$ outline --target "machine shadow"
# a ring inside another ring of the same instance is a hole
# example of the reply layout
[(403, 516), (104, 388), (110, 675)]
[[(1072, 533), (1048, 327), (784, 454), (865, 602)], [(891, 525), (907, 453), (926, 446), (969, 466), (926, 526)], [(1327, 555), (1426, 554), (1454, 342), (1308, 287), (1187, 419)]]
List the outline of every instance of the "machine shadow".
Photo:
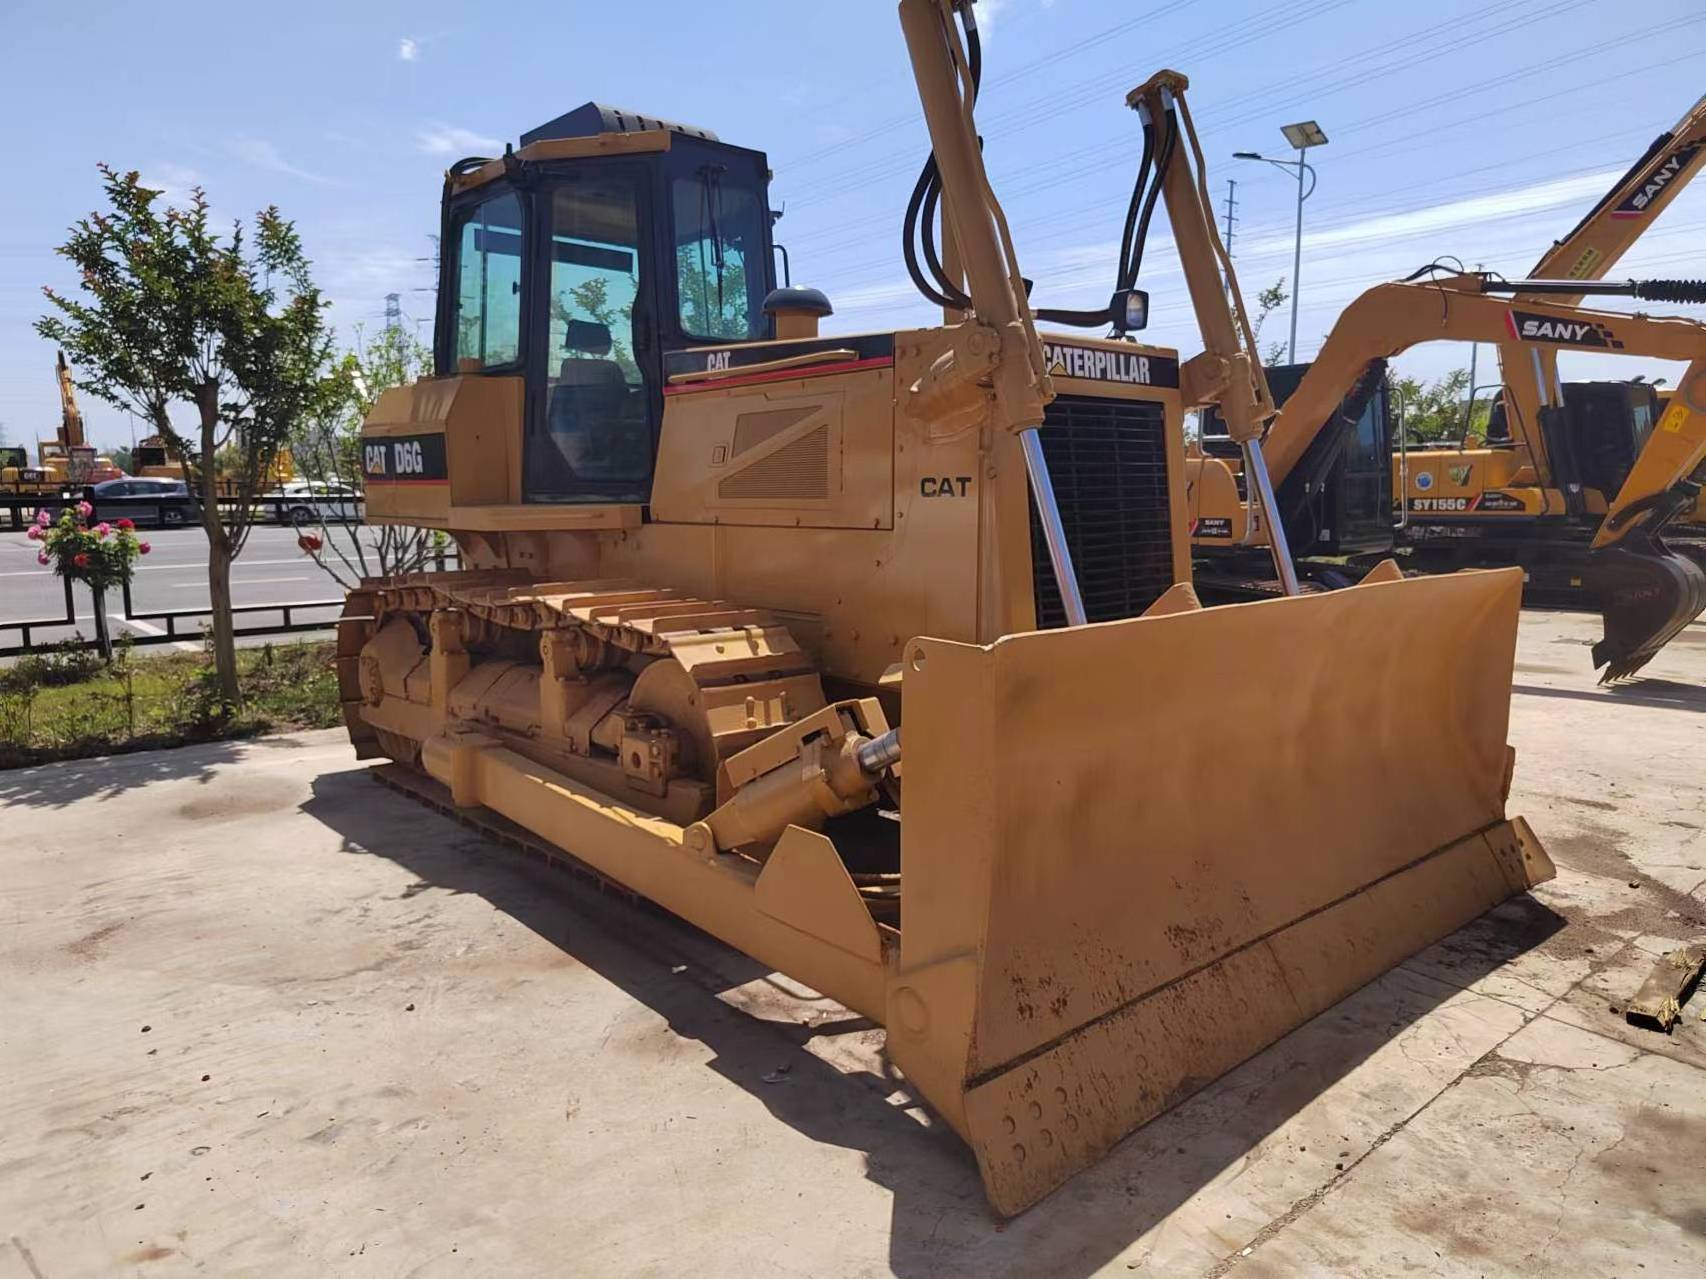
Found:
[[(710, 1067), (763, 1103), (772, 1115), (812, 1140), (864, 1153), (866, 1177), (892, 1193), (888, 1261), (896, 1275), (1089, 1274), (1112, 1261), (1334, 1084), (1437, 1007), (1563, 927), (1563, 919), (1528, 896), (1514, 899), (1358, 992), (1121, 1142), (1109, 1155), (1020, 1217), (1004, 1222), (990, 1214), (970, 1151), (892, 1074), (869, 1023), (828, 1001), (798, 992), (768, 969), (655, 906), (606, 890), (585, 876), (553, 870), (374, 782), (364, 769), (319, 776), (301, 810), (340, 834), (346, 853), (384, 857), (416, 875), (409, 894), (433, 889), (479, 896), (666, 1020), (672, 1031), (711, 1050)], [(790, 1019), (749, 1013), (730, 992), (766, 980), (794, 1006)], [(858, 1035), (850, 1050), (818, 1055), (805, 1047), (815, 1037)], [(1247, 1240), (1226, 1243), (1229, 1257)]]
[(82, 759), (53, 762), (0, 771), (0, 808), (13, 805), (59, 809), (83, 800), (114, 798), (156, 782), (189, 779), (205, 784), (212, 782), (219, 768), (236, 763), (243, 751), (299, 749), (293, 736), (237, 737), (182, 746), (166, 739), (137, 738), (122, 752)]

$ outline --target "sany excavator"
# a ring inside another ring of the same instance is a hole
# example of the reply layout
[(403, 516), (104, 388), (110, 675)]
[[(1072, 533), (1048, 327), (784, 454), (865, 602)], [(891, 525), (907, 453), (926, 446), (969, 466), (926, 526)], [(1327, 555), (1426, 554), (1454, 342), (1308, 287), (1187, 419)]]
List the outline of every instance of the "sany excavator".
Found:
[[(1417, 563), (1443, 568), (1466, 563), (1520, 563), (1529, 571), (1532, 585), (1553, 595), (1595, 590), (1583, 568), (1583, 556), (1619, 492), (1637, 467), (1663, 412), (1653, 385), (1641, 382), (1560, 382), (1559, 350), (1613, 352), (1589, 327), (1577, 339), (1537, 340), (1514, 319), (1531, 301), (1578, 306), (1586, 295), (1606, 291), (1599, 283), (1700, 170), (1706, 151), (1706, 98), (1702, 98), (1673, 128), (1662, 133), (1567, 235), (1555, 242), (1529, 273), (1533, 278), (1581, 281), (1580, 289), (1514, 295), (1512, 319), (1498, 342), (1503, 387), (1492, 408), (1485, 446), (1428, 446), (1408, 459), (1394, 458), (1394, 486), (1405, 509), (1405, 539), (1417, 545)], [(1706, 513), (1698, 499), (1672, 520), (1671, 548), (1706, 564)]]
[(0, 485), (9, 491), (58, 494), (65, 486), (82, 486), (121, 476), (123, 472), (87, 442), (82, 414), (77, 404), (72, 374), (62, 352), (57, 352), (55, 370), (63, 418), (52, 439), (40, 439), (37, 445), (38, 465), (30, 468), (25, 450), (20, 447), (0, 448)]
[[(1706, 582), (1692, 560), (1706, 562), (1706, 546), (1690, 528), (1706, 472), (1686, 444), (1702, 427), (1661, 409), (1654, 387), (1628, 382), (1559, 383), (1558, 350), (1696, 360), (1706, 351), (1706, 329), (1681, 321), (1581, 310), (1583, 295), (1633, 295), (1666, 302), (1706, 301), (1702, 286), (1687, 281), (1607, 284), (1600, 279), (1690, 178), (1706, 141), (1705, 100), (1664, 134), (1578, 225), (1540, 261), (1532, 283), (1465, 274), (1376, 286), (1345, 310), (1313, 365), (1279, 369), (1282, 407), (1268, 434), (1268, 460), (1290, 545), (1307, 575), (1331, 587), (1402, 541), (1411, 544), (1410, 565), (1437, 570), (1501, 563), (1521, 564), (1537, 592), (1583, 594), (1603, 612), (1606, 635), (1593, 652), (1606, 681), (1634, 673), (1706, 606)], [(1393, 436), (1385, 361), (1414, 345), (1436, 339), (1498, 343), (1506, 382), (1486, 445), (1416, 448)], [(1236, 446), (1212, 411), (1188, 462), (1199, 584), (1222, 595), (1273, 589), (1263, 576), (1268, 538), (1249, 511)], [(1386, 514), (1392, 493), (1401, 503), (1396, 523)], [(1543, 278), (1556, 271), (1571, 273), (1568, 282)]]
[[(369, 519), (443, 528), (458, 542), (464, 570), (366, 581), (350, 598), (338, 635), (340, 692), (357, 754), (394, 760), (381, 775), (478, 815), (495, 815), (886, 1028), (889, 1059), (975, 1154), (992, 1205), (1019, 1212), (1142, 1124), (1423, 946), (1552, 873), (1544, 849), (1504, 807), (1513, 759), (1505, 741), (1521, 581), (1513, 570), (1400, 581), (1389, 568), (1344, 591), (1203, 611), (1190, 591), (1181, 405), (1218, 397), (1260, 468), (1263, 377), (1218, 291), (1198, 298), (1211, 348), (1193, 359), (1128, 339), (1038, 335), (1006, 222), (984, 170), (973, 114), (981, 53), (966, 0), (902, 0), (898, 8), (933, 149), (907, 218), (914, 275), (955, 318), (931, 328), (823, 337), (824, 295), (774, 285), (766, 158), (705, 131), (589, 104), (528, 133), (499, 159), (457, 163), (445, 180), (435, 377), (383, 395), (362, 431)], [(1212, 220), (1169, 199), (1182, 248), (1212, 268)], [(1121, 332), (1137, 326), (1143, 297), (1126, 288), (1098, 320)], [(1175, 129), (1183, 101), (1166, 101), (1159, 124)]]
[[(1504, 281), (1482, 274), (1467, 274), (1379, 285), (1363, 293), (1344, 311), (1278, 415), (1267, 438), (1270, 465), (1283, 486), (1309, 451), (1329, 436), (1323, 424), (1343, 423), (1347, 394), (1354, 403), (1370, 379), (1382, 377), (1385, 361), (1418, 344), (1436, 340), (1497, 342), (1515, 333), (1527, 350), (1554, 355), (1558, 348), (1643, 355), (1689, 362), (1686, 374), (1604, 512), (1595, 517), (1577, 570), (1603, 613), (1604, 637), (1592, 649), (1605, 681), (1633, 674), (1706, 607), (1706, 574), (1690, 557), (1674, 552), (1664, 539), (1668, 526), (1694, 505), (1700, 489), (1694, 477), (1706, 458), (1706, 327), (1692, 320), (1595, 311), (1549, 301), (1548, 294), (1580, 286), (1568, 281)], [(1534, 497), (1533, 480), (1510, 450), (1473, 450), (1453, 471), (1437, 461), (1437, 452), (1399, 454), (1410, 481), (1409, 512), (1498, 510), (1521, 501), (1559, 501), (1556, 491)], [(1202, 543), (1202, 520), (1220, 517), (1226, 530), (1223, 557), (1235, 559), (1246, 506), (1225, 463), (1209, 457), (1194, 459), (1193, 498)], [(1689, 281), (1657, 281), (1619, 286), (1595, 285), (1596, 291), (1675, 301), (1706, 301), (1706, 286)], [(1555, 385), (1540, 391), (1543, 424), (1561, 396)], [(1531, 299), (1523, 304), (1506, 295), (1518, 289)]]

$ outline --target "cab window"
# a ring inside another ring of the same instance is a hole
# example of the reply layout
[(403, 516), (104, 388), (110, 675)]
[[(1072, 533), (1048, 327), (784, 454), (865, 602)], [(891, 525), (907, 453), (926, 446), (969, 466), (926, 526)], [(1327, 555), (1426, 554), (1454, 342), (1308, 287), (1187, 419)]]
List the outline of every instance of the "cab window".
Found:
[(521, 348), (522, 208), (517, 194), (510, 192), (491, 197), (457, 214), (454, 225), (457, 277), (454, 324), (456, 361), (474, 360), (486, 369), (517, 364)]
[(713, 163), (702, 165), (692, 174), (675, 178), (671, 185), (679, 314), (682, 329), (690, 337), (715, 340), (745, 340), (765, 337), (767, 325), (761, 309), (766, 280), (764, 210), (758, 193), (742, 184), (725, 181), (725, 166)]
[(641, 293), (642, 206), (635, 177), (625, 172), (582, 172), (552, 185), (541, 204), (548, 217), (547, 351), (544, 422), (527, 443), (526, 486), (529, 501), (645, 501), (654, 458), (651, 398), (636, 352), (647, 336), (636, 328), (636, 309)]

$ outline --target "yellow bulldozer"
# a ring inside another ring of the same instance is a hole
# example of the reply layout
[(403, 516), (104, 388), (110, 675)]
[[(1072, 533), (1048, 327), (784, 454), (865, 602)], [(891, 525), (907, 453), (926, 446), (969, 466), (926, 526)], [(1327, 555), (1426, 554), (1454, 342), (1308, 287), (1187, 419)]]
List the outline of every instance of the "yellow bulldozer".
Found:
[[(906, 256), (920, 285), (949, 314), (935, 327), (825, 337), (823, 294), (775, 285), (765, 156), (695, 128), (589, 104), (531, 131), (500, 157), (459, 162), (446, 176), (434, 377), (382, 395), (362, 432), (369, 520), (442, 528), (460, 547), (463, 570), (364, 581), (338, 627), (338, 682), (356, 751), (427, 779), (466, 813), (494, 812), (728, 943), (884, 1025), (891, 1062), (974, 1153), (995, 1210), (1020, 1212), (1150, 1119), (1422, 947), (1552, 873), (1543, 847), (1504, 807), (1514, 758), (1505, 742), (1520, 586), (1514, 570), (1404, 581), (1387, 565), (1348, 590), (1205, 611), (1190, 589), (1182, 418), (1186, 406), (1221, 404), (1258, 470), (1270, 396), (1221, 288), (1237, 291), (1200, 193), (1176, 175), (1169, 200), (1182, 250), (1226, 274), (1198, 303), (1210, 349), (1192, 358), (1134, 340), (1145, 298), (1126, 287), (1098, 317), (1116, 337), (1038, 334), (1006, 221), (983, 167), (973, 115), (981, 53), (969, 0), (900, 0), (899, 13), (933, 149), (909, 208)], [(1181, 77), (1153, 86), (1158, 125), (1187, 137)]]

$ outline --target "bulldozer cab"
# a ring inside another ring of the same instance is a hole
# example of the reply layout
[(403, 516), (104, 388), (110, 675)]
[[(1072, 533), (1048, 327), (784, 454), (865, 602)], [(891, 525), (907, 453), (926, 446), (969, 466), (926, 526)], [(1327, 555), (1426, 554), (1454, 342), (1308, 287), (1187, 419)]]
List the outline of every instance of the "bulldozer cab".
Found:
[(495, 162), (463, 161), (447, 177), (435, 360), (438, 375), (475, 374), (523, 379), (522, 498), (532, 503), (646, 503), (649, 498), (662, 413), (664, 352), (689, 346), (767, 339), (774, 326), (762, 305), (774, 282), (765, 155), (723, 143), (708, 132), (588, 103), (522, 136), (522, 148)]

